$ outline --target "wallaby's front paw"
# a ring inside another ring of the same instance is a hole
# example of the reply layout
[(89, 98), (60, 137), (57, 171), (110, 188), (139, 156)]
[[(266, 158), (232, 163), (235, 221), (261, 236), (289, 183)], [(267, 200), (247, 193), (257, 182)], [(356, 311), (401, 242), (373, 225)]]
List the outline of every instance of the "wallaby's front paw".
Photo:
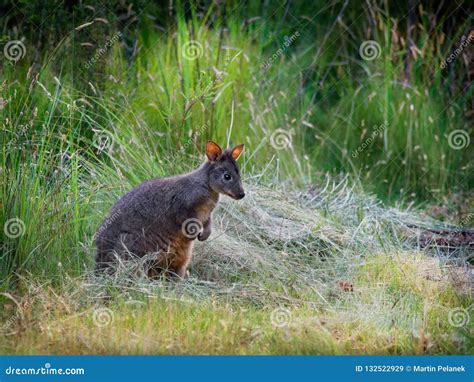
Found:
[(201, 232), (198, 236), (198, 240), (200, 241), (204, 241), (208, 239), (211, 233), (210, 229), (209, 231), (205, 231)]

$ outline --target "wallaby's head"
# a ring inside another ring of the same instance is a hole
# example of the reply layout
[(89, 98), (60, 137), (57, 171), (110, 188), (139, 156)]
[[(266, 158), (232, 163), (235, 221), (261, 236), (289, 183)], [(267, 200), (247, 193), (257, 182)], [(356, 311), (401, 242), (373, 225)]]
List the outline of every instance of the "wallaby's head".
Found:
[(236, 163), (237, 159), (243, 151), (244, 145), (242, 144), (230, 149), (223, 150), (214, 142), (208, 141), (206, 145), (206, 155), (209, 161), (208, 163), (209, 185), (215, 192), (221, 193), (229, 196), (235, 199), (242, 199), (245, 195), (241, 179), (239, 170)]

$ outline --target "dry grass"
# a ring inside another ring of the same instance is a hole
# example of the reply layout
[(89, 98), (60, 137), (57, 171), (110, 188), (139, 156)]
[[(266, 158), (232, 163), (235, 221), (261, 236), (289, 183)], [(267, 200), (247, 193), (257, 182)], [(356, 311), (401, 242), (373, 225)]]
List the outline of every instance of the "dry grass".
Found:
[(21, 278), (25, 297), (20, 299), (10, 295), (5, 316), (9, 320), (0, 346), (3, 353), (136, 354), (422, 354), (469, 353), (472, 349), (472, 321), (455, 328), (449, 320), (456, 308), (471, 314), (471, 276), (459, 267), (468, 252), (460, 247), (444, 256), (439, 250), (418, 248), (408, 233), (403, 221), (423, 221), (418, 214), (385, 209), (373, 200), (356, 193), (347, 187), (346, 181), (335, 182), (328, 180), (328, 184), (302, 193), (247, 183), (247, 197), (240, 203), (224, 199), (216, 214), (214, 231), (208, 242), (198, 243), (189, 280), (178, 282), (150, 281), (136, 272), (137, 266), (126, 266), (113, 278), (97, 278), (87, 274), (77, 278), (64, 277), (61, 287)]

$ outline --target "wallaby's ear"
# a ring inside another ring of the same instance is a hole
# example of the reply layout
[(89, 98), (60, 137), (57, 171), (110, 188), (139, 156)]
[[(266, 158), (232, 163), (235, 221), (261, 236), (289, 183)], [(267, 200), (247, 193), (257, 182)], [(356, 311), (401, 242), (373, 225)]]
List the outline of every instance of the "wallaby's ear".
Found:
[(222, 150), (219, 145), (212, 141), (208, 141), (206, 145), (206, 155), (208, 159), (212, 162), (217, 160), (222, 154)]
[(233, 160), (237, 160), (238, 158), (241, 154), (244, 148), (244, 144), (240, 144), (232, 149), (232, 154), (231, 152), (232, 158)]

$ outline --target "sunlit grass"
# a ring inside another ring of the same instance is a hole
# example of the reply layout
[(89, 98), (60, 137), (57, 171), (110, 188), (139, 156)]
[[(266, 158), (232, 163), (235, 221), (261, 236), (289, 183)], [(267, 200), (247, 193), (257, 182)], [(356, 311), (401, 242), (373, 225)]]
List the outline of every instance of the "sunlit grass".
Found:
[[(308, 287), (306, 299), (294, 299), (293, 304), (290, 297), (261, 306), (244, 299), (246, 295), (235, 296), (231, 294), (199, 296), (193, 285), (199, 289), (199, 280), (191, 278), (185, 285), (177, 285), (175, 293), (162, 283), (136, 282), (126, 285), (109, 285), (108, 298), (104, 300), (103, 288), (82, 279), (69, 280), (69, 286), (59, 296), (52, 287), (28, 282), (30, 296), (17, 307), (10, 299), (4, 306), (7, 312), (17, 312), (5, 333), (0, 348), (1, 353), (35, 354), (39, 353), (78, 354), (289, 354), (446, 354), (472, 351), (472, 325), (456, 328), (449, 321), (450, 312), (468, 303), (467, 299), (459, 300), (460, 292), (453, 289), (446, 272), (425, 255), (407, 252), (395, 255), (393, 259), (384, 254), (369, 257), (366, 263), (355, 272), (351, 291), (332, 285), (325, 304), (315, 304), (317, 300)], [(440, 280), (429, 279), (433, 275), (443, 275)], [(255, 298), (263, 303), (265, 298)]]

